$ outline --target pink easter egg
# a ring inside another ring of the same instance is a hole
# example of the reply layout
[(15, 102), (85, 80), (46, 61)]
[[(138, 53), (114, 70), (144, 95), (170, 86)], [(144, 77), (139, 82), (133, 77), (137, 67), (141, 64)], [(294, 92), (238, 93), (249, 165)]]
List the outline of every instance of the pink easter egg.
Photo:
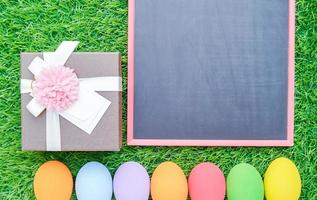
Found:
[(188, 181), (189, 187), (189, 193), (192, 200), (223, 200), (225, 199), (225, 195), (226, 187), (225, 178), (223, 173), (219, 168), (219, 167), (211, 163), (209, 163), (205, 162), (198, 165), (191, 171)]

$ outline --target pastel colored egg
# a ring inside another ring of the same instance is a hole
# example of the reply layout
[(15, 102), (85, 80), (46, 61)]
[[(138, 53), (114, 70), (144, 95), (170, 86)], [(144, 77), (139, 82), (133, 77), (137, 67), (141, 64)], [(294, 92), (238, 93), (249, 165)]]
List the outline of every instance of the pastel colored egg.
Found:
[(226, 187), (225, 178), (222, 171), (219, 168), (219, 167), (211, 163), (202, 163), (198, 165), (191, 171), (188, 181), (189, 189), (189, 193), (192, 200), (224, 200), (225, 198), (225, 193)]
[(187, 181), (185, 176), (181, 168), (176, 164), (172, 162), (164, 162), (159, 165), (155, 170), (152, 176), (151, 185), (151, 195), (153, 200), (186, 200), (188, 195), (188, 190)]
[(258, 171), (251, 165), (245, 163), (241, 163), (232, 168), (229, 173), (227, 179), (227, 196), (228, 200), (263, 200), (264, 198), (264, 188), (262, 178)]
[(136, 162), (127, 162), (121, 165), (117, 170), (114, 176), (113, 184), (114, 192), (114, 193), (116, 200), (147, 200), (149, 199), (150, 187), (150, 179), (148, 174), (146, 170), (143, 166)]
[(42, 164), (37, 171), (34, 178), (34, 190), (35, 196), (37, 200), (57, 200), (55, 199), (64, 200), (70, 200), (73, 188), (73, 182), (72, 175), (67, 166), (62, 163), (58, 161), (49, 161)]
[(281, 157), (273, 161), (269, 166), (264, 176), (264, 180), (265, 194), (267, 200), (279, 200), (283, 199), (292, 200), (297, 200), (300, 198), (301, 190), (301, 180), (300, 175), (297, 168), (294, 163), (290, 160), (286, 158)]
[(78, 172), (75, 184), (76, 193), (78, 200), (111, 200), (112, 196), (112, 178), (110, 173), (106, 167), (102, 164), (98, 162), (90, 162), (86, 164), (85, 164)]

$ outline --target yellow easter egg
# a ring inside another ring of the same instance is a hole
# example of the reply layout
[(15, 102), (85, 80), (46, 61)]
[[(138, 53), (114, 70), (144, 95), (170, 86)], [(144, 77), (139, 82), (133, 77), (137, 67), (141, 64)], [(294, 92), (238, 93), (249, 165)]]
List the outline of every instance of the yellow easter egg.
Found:
[(71, 173), (67, 167), (67, 166), (62, 163), (58, 161), (49, 161), (40, 166), (40, 167), (36, 173), (34, 179), (34, 192), (37, 200), (70, 200), (73, 188), (73, 181)]
[(297, 200), (300, 198), (301, 190), (301, 180), (300, 175), (297, 168), (294, 163), (290, 160), (286, 158), (281, 157), (273, 161), (269, 166), (264, 176), (264, 181), (265, 195), (267, 200)]
[(165, 162), (161, 164), (155, 169), (155, 170), (152, 176), (151, 183), (151, 195), (153, 200), (186, 200), (188, 195), (188, 188), (187, 181), (186, 177), (180, 167), (176, 164), (172, 162)]

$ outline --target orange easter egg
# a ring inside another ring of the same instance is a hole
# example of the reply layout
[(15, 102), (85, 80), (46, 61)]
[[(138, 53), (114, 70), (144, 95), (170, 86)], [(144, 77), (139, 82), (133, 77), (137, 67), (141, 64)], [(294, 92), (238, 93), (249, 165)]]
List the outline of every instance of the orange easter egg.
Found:
[(40, 167), (37, 171), (34, 178), (34, 192), (37, 200), (68, 200), (71, 198), (73, 187), (73, 181), (71, 173), (67, 167), (67, 166), (62, 163), (58, 161), (49, 161), (40, 166)]
[(153, 200), (186, 200), (188, 195), (188, 191), (187, 180), (183, 172), (180, 167), (176, 164), (172, 162), (165, 162), (161, 164), (155, 169), (155, 170), (152, 176), (151, 185), (151, 195)]

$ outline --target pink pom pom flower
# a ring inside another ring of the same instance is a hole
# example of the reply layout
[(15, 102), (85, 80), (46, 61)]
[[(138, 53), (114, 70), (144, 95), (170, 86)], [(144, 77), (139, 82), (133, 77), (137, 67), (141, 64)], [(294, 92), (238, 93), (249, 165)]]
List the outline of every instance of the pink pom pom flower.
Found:
[(35, 77), (35, 80), (33, 84), (33, 94), (36, 101), (50, 111), (54, 110), (56, 111), (60, 111), (68, 107), (77, 100), (79, 91), (79, 80), (74, 71), (75, 70), (62, 66), (56, 66), (52, 67), (49, 67), (41, 71), (39, 75)]

